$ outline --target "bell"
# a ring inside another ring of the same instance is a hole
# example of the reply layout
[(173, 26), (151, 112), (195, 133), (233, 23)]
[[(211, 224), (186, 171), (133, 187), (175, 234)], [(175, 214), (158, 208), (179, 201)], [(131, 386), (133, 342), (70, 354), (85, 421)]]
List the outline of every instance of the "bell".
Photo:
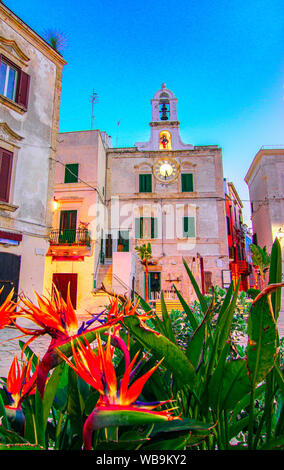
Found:
[(161, 120), (168, 120), (168, 109), (166, 105), (164, 104), (163, 103), (161, 110), (162, 115), (161, 116)]

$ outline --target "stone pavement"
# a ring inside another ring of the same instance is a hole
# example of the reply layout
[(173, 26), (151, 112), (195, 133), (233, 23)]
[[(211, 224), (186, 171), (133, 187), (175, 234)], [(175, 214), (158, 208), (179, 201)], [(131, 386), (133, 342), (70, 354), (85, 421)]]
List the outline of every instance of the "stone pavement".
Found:
[[(31, 336), (24, 336), (19, 329), (12, 327), (6, 327), (0, 331), (0, 377), (7, 377), (7, 372), (16, 353), (17, 353), (18, 359), (20, 359), (21, 349), (19, 345), (19, 341), (26, 343)], [(34, 340), (30, 345), (30, 349), (41, 359), (45, 353), (49, 345), (51, 339), (49, 335), (44, 335)], [(18, 323), (25, 328), (36, 329), (41, 329), (32, 322), (25, 319)], [(82, 321), (90, 319), (90, 315), (80, 315), (79, 320), (79, 326), (82, 322)]]
[[(22, 334), (19, 330), (11, 327), (7, 327), (4, 329), (0, 330), (0, 377), (7, 377), (7, 372), (16, 353), (20, 359), (21, 350), (19, 346), (19, 340), (25, 342), (27, 341), (28, 337), (21, 338)], [(46, 334), (45, 336), (38, 338), (31, 343), (30, 347), (35, 354), (41, 358), (42, 358), (50, 342), (50, 337)], [(280, 338), (284, 337), (284, 308), (280, 313), (278, 322), (278, 326)], [(32, 329), (36, 329), (35, 324), (26, 320), (22, 320), (21, 325)], [(78, 316), (79, 324), (85, 320), (90, 319), (90, 316), (82, 314)]]

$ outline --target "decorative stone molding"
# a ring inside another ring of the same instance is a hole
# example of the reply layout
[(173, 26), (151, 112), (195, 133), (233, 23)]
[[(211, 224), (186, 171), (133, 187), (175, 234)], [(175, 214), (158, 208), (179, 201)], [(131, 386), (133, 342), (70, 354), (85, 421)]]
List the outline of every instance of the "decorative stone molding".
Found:
[(0, 37), (0, 53), (1, 53), (11, 60), (17, 65), (21, 67), (25, 67), (27, 66), (30, 59), (20, 48), (15, 40), (7, 39), (1, 36)]
[(5, 122), (0, 122), (0, 140), (12, 145), (18, 143), (23, 140), (23, 137), (21, 136), (11, 129), (9, 125)]

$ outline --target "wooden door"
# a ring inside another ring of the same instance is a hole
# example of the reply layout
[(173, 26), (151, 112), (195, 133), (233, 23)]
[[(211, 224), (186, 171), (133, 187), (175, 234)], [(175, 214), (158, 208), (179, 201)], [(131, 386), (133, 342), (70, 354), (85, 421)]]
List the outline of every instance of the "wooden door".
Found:
[(10, 292), (13, 287), (14, 289), (14, 300), (16, 300), (18, 292), (19, 280), (20, 270), (21, 256), (15, 255), (14, 254), (1, 252), (0, 255), (0, 290), (3, 286), (3, 289), (0, 295), (0, 305), (3, 303), (7, 296)]
[(65, 301), (67, 300), (67, 292), (69, 282), (70, 284), (70, 295), (72, 304), (75, 310), (77, 307), (77, 288), (78, 274), (76, 273), (54, 273), (53, 276), (53, 282)]

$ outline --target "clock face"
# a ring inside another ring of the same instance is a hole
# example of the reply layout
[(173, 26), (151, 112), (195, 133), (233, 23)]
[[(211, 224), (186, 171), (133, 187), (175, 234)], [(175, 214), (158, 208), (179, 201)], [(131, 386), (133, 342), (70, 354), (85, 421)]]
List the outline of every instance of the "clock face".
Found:
[(154, 166), (154, 174), (157, 179), (162, 182), (167, 183), (171, 182), (176, 179), (176, 178), (178, 174), (178, 165), (175, 161), (168, 159), (162, 159), (157, 162)]

